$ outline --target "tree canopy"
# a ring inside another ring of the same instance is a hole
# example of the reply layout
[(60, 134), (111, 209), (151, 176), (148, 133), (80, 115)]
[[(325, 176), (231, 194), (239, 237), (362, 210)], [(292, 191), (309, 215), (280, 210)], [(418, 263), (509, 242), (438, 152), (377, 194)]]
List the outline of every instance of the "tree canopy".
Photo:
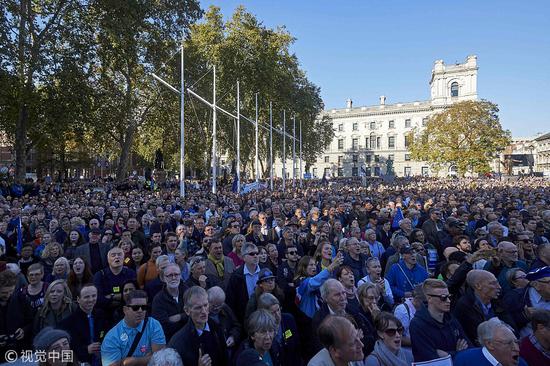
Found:
[(468, 172), (473, 173), (486, 173), (490, 171), (490, 162), (494, 157), (496, 152), (510, 143), (510, 131), (502, 129), (498, 115), (498, 106), (488, 101), (483, 100), (479, 101), (465, 101), (453, 104), (440, 113), (435, 114), (430, 117), (425, 127), (413, 129), (408, 136), (410, 143), (409, 148), (413, 159), (428, 162), (434, 170), (441, 170), (444, 166), (455, 165), (459, 174), (463, 175)]

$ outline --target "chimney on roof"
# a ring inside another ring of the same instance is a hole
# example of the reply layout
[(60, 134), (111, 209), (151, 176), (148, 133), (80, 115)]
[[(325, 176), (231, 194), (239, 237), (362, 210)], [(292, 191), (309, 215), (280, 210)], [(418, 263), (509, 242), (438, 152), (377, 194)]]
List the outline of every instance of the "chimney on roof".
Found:
[(386, 98), (387, 97), (383, 95), (381, 96), (380, 97), (380, 105), (385, 105)]
[(351, 109), (352, 108), (353, 102), (351, 99), (347, 99), (346, 103), (346, 107), (347, 109)]

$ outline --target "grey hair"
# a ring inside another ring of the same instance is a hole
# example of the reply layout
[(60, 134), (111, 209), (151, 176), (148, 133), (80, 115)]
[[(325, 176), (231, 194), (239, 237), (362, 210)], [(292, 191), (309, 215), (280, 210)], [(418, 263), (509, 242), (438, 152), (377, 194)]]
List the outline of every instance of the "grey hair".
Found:
[(395, 235), (391, 240), (391, 246), (395, 248), (397, 248), (398, 245), (402, 245), (406, 242), (408, 243), (409, 241), (407, 237), (400, 235)]
[(182, 360), (179, 354), (172, 348), (164, 348), (154, 353), (150, 359), (147, 365), (150, 366), (183, 366)]
[(217, 286), (214, 286), (207, 290), (208, 300), (210, 302), (215, 299), (220, 299), (225, 302), (226, 296), (224, 291), (221, 287)]
[(494, 229), (498, 227), (502, 227), (502, 225), (498, 222), (490, 222), (485, 226), (487, 227), (487, 231), (490, 232)]
[(234, 248), (236, 241), (242, 239), (244, 241), (246, 240), (245, 236), (241, 234), (236, 234), (232, 239), (232, 245)]
[(494, 335), (495, 331), (500, 328), (505, 328), (513, 332), (512, 328), (507, 324), (496, 317), (490, 319), (479, 324), (477, 329), (478, 341), (482, 346), (486, 346), (486, 342), (492, 340)]
[(243, 256), (247, 254), (249, 252), (253, 250), (258, 250), (257, 246), (253, 243), (249, 242), (245, 242), (242, 247), (241, 250), (241, 255)]
[(329, 279), (328, 279), (321, 285), (320, 290), (321, 298), (326, 301), (327, 298), (329, 294), (329, 289), (331, 285), (341, 284), (340, 283), (337, 279), (331, 278)]
[(264, 293), (258, 298), (257, 305), (257, 309), (263, 309), (268, 310), (274, 305), (280, 305), (279, 301), (273, 294), (269, 293)]
[(193, 286), (185, 291), (183, 296), (184, 308), (188, 310), (191, 305), (190, 303), (192, 298), (197, 297), (202, 297), (202, 296), (206, 297), (208, 296), (206, 290), (199, 286)]
[(164, 261), (169, 261), (169, 257), (166, 255), (161, 255), (156, 259), (155, 264), (157, 267)]
[(251, 336), (258, 332), (267, 331), (275, 331), (277, 327), (276, 320), (267, 310), (261, 309), (255, 311), (249, 316), (247, 326), (247, 330), (249, 335)]
[(373, 229), (367, 229), (365, 232), (365, 236), (367, 236), (371, 234), (376, 233)]
[(479, 270), (473, 269), (467, 273), (466, 280), (467, 283), (470, 288), (474, 289), (475, 285), (479, 283), (482, 280), (488, 275), (491, 273), (485, 270)]

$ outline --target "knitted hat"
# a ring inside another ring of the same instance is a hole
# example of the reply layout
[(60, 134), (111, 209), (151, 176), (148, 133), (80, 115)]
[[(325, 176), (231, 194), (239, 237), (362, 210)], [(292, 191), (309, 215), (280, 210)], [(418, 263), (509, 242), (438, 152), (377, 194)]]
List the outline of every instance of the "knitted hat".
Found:
[(54, 329), (53, 327), (45, 327), (34, 337), (33, 344), (35, 350), (40, 351), (47, 351), (51, 345), (62, 338), (67, 338), (70, 342), (70, 335), (66, 331), (58, 329)]

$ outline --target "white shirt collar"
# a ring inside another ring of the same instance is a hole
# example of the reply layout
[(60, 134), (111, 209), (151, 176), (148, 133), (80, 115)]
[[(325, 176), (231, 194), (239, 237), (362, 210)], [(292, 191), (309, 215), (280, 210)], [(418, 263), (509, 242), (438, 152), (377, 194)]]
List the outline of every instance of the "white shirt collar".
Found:
[(245, 263), (243, 270), (244, 275), (254, 275), (259, 273), (260, 272), (260, 268), (258, 264), (254, 272), (255, 273), (250, 272), (248, 268)]
[(482, 352), (485, 357), (490, 363), (491, 365), (496, 366), (501, 366), (501, 365), (492, 355), (485, 346), (482, 349)]

